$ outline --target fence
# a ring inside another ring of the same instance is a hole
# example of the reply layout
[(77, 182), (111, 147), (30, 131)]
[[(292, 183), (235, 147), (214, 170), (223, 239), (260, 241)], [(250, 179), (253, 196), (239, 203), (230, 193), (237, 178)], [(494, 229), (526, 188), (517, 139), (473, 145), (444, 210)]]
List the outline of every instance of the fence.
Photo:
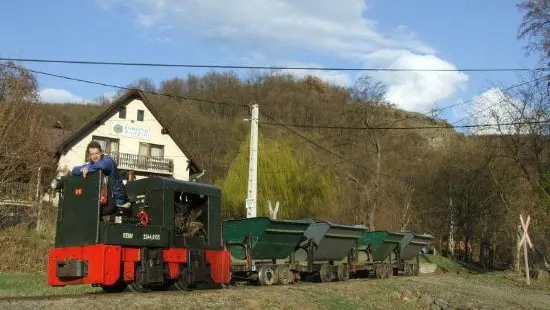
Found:
[(31, 205), (35, 204), (36, 184), (23, 183), (19, 182), (10, 182), (8, 183), (0, 183), (0, 204), (12, 204)]
[(41, 221), (43, 210), (43, 192), (41, 188), (42, 172), (42, 167), (37, 168), (37, 183), (9, 182), (0, 182), (0, 230), (26, 221), (34, 220), (36, 224), (36, 230), (41, 230), (42, 226)]

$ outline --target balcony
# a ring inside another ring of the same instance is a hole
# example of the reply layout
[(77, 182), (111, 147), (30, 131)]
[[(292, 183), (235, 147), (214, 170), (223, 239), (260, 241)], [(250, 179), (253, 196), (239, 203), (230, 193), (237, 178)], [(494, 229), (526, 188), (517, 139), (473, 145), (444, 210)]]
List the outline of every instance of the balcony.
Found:
[(172, 159), (167, 159), (163, 157), (157, 157), (143, 156), (134, 154), (122, 153), (118, 153), (111, 156), (116, 159), (118, 163), (119, 168), (122, 169), (138, 171), (153, 172), (167, 174), (173, 173), (174, 167)]
[(148, 172), (150, 173), (167, 174), (172, 174), (174, 170), (173, 160), (162, 157), (158, 157), (144, 156), (135, 154), (123, 153), (105, 153), (110, 156), (117, 161), (119, 170), (120, 169)]

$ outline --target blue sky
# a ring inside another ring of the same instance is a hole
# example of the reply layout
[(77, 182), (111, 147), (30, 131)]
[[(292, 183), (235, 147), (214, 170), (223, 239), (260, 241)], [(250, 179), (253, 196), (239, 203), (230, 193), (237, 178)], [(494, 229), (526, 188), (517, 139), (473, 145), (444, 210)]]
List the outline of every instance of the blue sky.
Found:
[[(517, 29), (522, 17), (513, 0), (454, 1), (400, 0), (300, 0), (224, 0), (148, 0), (42, 1), (21, 0), (0, 2), (1, 57), (144, 62), (335, 67), (440, 68), (532, 68), (537, 66), (536, 56), (526, 57), (521, 42), (516, 39)], [(415, 72), (411, 73), (379, 73), (373, 75), (389, 86), (387, 99), (408, 110), (425, 112), (434, 107), (441, 107), (481, 95), (495, 85), (510, 85), (521, 81), (517, 73), (458, 72), (440, 73)], [(174, 68), (81, 66), (72, 65), (26, 63), (27, 68), (124, 86), (140, 77), (147, 76), (158, 82), (167, 78), (206, 71)], [(43, 98), (47, 101), (91, 100), (114, 89), (38, 76)], [(335, 83), (349, 85), (358, 77), (356, 73), (332, 72), (312, 72)], [(452, 121), (467, 115), (469, 104), (445, 111), (441, 116)]]

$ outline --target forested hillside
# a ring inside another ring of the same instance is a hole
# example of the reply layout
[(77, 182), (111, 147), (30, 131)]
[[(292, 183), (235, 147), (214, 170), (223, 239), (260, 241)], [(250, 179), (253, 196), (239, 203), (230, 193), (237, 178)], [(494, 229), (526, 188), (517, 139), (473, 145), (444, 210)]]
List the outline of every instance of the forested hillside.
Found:
[[(267, 215), (267, 200), (280, 201), (282, 218), (318, 218), (355, 224), (362, 223), (374, 229), (396, 229), (424, 231), (435, 235), (438, 248), (445, 249), (452, 221), (454, 238), (476, 253), (483, 242), (492, 245), (500, 262), (512, 262), (519, 214), (528, 213), (535, 217), (534, 238), (541, 249), (545, 244), (547, 210), (543, 203), (547, 194), (542, 178), (544, 174), (543, 164), (547, 148), (545, 135), (531, 131), (532, 135), (514, 136), (465, 136), (430, 117), (397, 109), (382, 101), (384, 88), (365, 77), (352, 89), (346, 89), (325, 83), (315, 77), (299, 78), (277, 74), (255, 74), (244, 78), (228, 73), (211, 73), (207, 75), (168, 79), (157, 86), (144, 77), (132, 86), (169, 96), (151, 95), (158, 109), (207, 171), (201, 180), (217, 184), (224, 189), (225, 217), (243, 216), (248, 173), (248, 151), (249, 123), (243, 119), (249, 117), (248, 103), (258, 103), (260, 107), (259, 194), (259, 215)], [(58, 105), (42, 104), (41, 109), (47, 124), (62, 122), (66, 129), (73, 130), (102, 109), (103, 105)], [(347, 128), (318, 128), (327, 125)], [(309, 127), (290, 127), (286, 125), (304, 125)], [(370, 126), (385, 129), (365, 129)], [(201, 101), (182, 99), (193, 98)]]

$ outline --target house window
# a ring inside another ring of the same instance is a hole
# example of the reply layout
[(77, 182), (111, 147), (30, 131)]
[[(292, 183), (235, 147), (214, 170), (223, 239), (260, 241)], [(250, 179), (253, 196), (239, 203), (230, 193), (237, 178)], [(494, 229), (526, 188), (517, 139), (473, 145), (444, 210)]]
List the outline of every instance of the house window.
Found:
[[(96, 141), (101, 145), (103, 152), (103, 153), (112, 155), (116, 157), (118, 155), (119, 151), (119, 139), (110, 138), (108, 137), (96, 136), (92, 136), (92, 140)], [(86, 151), (86, 158), (87, 156), (87, 149)]]
[(137, 121), (143, 121), (144, 119), (144, 110), (138, 110), (137, 113)]
[(153, 157), (164, 157), (164, 147), (163, 145), (159, 145), (140, 142), (139, 149), (139, 154), (140, 156)]
[(121, 119), (125, 119), (126, 117), (126, 107), (121, 107), (119, 110), (119, 118)]

